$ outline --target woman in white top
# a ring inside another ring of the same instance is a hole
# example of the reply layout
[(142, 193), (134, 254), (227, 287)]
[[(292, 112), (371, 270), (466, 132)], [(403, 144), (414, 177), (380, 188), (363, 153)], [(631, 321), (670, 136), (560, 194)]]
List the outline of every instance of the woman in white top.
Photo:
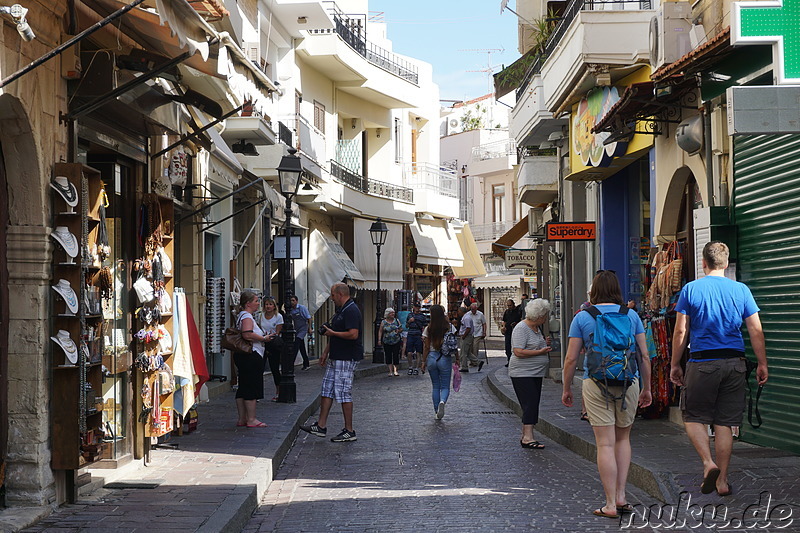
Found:
[(436, 420), (444, 417), (445, 405), (449, 397), (453, 358), (458, 365), (459, 359), (457, 344), (456, 330), (448, 321), (442, 305), (432, 305), (430, 309), (430, 322), (422, 331), (423, 347), (422, 368), (423, 374), (427, 368), (432, 384), (432, 397)]
[(265, 345), (266, 356), (276, 389), (275, 395), (272, 400), (277, 401), (279, 394), (279, 387), (281, 379), (280, 363), (282, 348), (282, 340), (280, 335), (284, 322), (283, 316), (277, 312), (277, 305), (273, 297), (266, 296), (262, 298), (263, 303), (262, 314), (260, 321), (261, 328), (265, 331), (267, 338)]
[(240, 297), (239, 306), (241, 310), (237, 316), (236, 325), (240, 331), (243, 339), (252, 343), (254, 349), (250, 352), (240, 352), (236, 350), (233, 354), (234, 362), (237, 368), (238, 384), (236, 395), (236, 401), (238, 416), (237, 426), (245, 426), (251, 428), (266, 427), (266, 424), (256, 419), (256, 400), (263, 398), (263, 366), (264, 342), (268, 339), (253, 317), (259, 306), (259, 298), (257, 294), (251, 291), (243, 291)]

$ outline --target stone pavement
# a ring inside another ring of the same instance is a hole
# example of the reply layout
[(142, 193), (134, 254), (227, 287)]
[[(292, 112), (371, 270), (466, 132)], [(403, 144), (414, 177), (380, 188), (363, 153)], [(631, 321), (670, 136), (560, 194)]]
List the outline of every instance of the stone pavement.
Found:
[[(140, 461), (108, 474), (107, 480), (151, 481), (154, 488), (103, 488), (60, 510), (25, 531), (50, 532), (105, 531), (278, 531), (284, 528), (300, 531), (409, 531), (423, 528), (434, 514), (437, 529), (462, 531), (509, 529), (556, 531), (600, 531), (620, 529), (618, 522), (599, 520), (586, 513), (603, 499), (593, 459), (595, 451), (590, 426), (578, 419), (579, 409), (568, 410), (560, 404), (560, 386), (546, 379), (537, 434), (548, 447), (542, 451), (519, 448), (519, 418), (508, 411), (519, 411), (504, 364), (503, 352), (490, 349), (491, 363), (480, 373), (464, 374), (465, 388), (451, 399), (444, 422), (434, 422), (429, 401), (430, 379), (426, 376), (387, 378), (383, 366), (362, 362), (355, 388), (357, 443), (337, 444), (301, 433), (294, 446), (298, 426), (317, 410), (321, 368), (297, 373), (298, 402), (292, 405), (260, 401), (257, 415), (270, 426), (260, 429), (236, 428), (233, 392), (228, 392), (200, 406), (199, 430), (172, 440), (180, 445), (177, 450), (155, 449), (146, 468)], [(787, 503), (795, 522), (781, 531), (800, 531), (800, 461), (786, 452), (736, 442), (731, 477), (736, 492), (732, 498), (699, 495), (700, 464), (681, 428), (664, 420), (638, 420), (634, 426), (630, 500), (632, 504), (678, 503), (681, 491), (689, 491), (693, 503), (724, 503), (733, 514), (759, 502), (762, 490), (770, 493), (773, 506)], [(0, 512), (0, 531), (17, 531), (33, 523), (14, 509)], [(328, 433), (338, 433), (341, 412), (335, 407)], [(272, 391), (271, 378), (266, 377), (266, 391)]]

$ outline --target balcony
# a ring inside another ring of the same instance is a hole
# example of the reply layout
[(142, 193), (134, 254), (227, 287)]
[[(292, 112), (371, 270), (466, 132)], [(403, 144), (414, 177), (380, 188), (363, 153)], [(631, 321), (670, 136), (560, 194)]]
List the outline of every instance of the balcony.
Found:
[[(569, 103), (564, 101), (572, 94), (584, 93), (596, 85), (607, 85), (630, 72), (614, 69), (646, 62), (649, 58), (649, 30), (650, 20), (654, 14), (654, 2), (648, 0), (636, 1), (614, 0), (571, 0), (567, 5), (552, 33), (545, 44), (542, 53), (533, 63), (526, 74), (517, 92), (519, 106), (525, 93), (538, 92), (542, 101), (534, 109), (541, 105), (552, 112)], [(533, 91), (537, 75), (541, 76), (543, 82), (540, 91)]]
[(335, 161), (330, 161), (331, 176), (337, 181), (364, 194), (410, 203), (414, 203), (414, 193), (413, 189), (367, 178)]
[[(470, 224), (471, 231), (476, 242), (493, 242), (510, 230), (520, 220), (515, 220), (511, 221), (507, 221), (484, 224), (474, 225)], [(486, 271), (489, 271), (488, 266)]]
[(269, 117), (264, 117), (256, 115), (247, 116), (229, 117), (225, 122), (225, 129), (221, 134), (224, 140), (230, 144), (238, 141), (242, 141), (252, 143), (255, 145), (271, 145), (276, 143), (276, 135), (271, 125)]
[(298, 150), (298, 154), (302, 159), (304, 168), (317, 177), (321, 178), (322, 168), (327, 157), (325, 135), (311, 124), (303, 115), (291, 115), (280, 120), (278, 126), (278, 137), (281, 142)]
[(554, 155), (541, 155), (547, 151), (533, 149), (520, 149), (521, 162), (517, 178), (519, 200), (523, 203), (533, 206), (545, 203), (550, 203), (558, 197), (558, 157)]
[(469, 169), (471, 175), (490, 175), (510, 171), (517, 162), (516, 143), (514, 139), (504, 139), (498, 141), (482, 144), (472, 148), (472, 155)]
[(426, 106), (425, 93), (420, 87), (420, 74), (416, 64), (367, 40), (366, 35), (366, 16), (344, 15), (333, 2), (325, 2), (328, 6), (329, 13), (334, 22), (333, 28), (313, 28), (306, 31), (307, 37), (298, 44), (297, 51), (305, 63), (337, 83), (339, 90), (352, 94), (362, 99), (389, 109)]
[(458, 179), (454, 170), (429, 163), (416, 162), (404, 165), (403, 170), (403, 181), (406, 186), (416, 191), (415, 200), (416, 211), (429, 213), (444, 217), (459, 217), (459, 206)]
[(523, 91), (518, 91), (517, 102), (512, 111), (510, 129), (511, 135), (520, 146), (537, 146), (548, 140), (550, 134), (560, 132), (563, 126), (568, 126), (568, 119), (562, 119), (554, 118), (552, 113), (546, 108), (543, 93), (543, 80), (541, 74), (537, 72), (528, 79)]

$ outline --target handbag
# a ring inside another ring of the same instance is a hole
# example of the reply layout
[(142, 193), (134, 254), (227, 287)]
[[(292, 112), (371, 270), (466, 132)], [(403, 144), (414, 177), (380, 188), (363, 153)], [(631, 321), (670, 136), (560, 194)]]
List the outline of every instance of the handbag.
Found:
[(667, 254), (667, 261), (668, 261), (666, 269), (667, 285), (668, 290), (672, 293), (678, 292), (681, 288), (683, 264), (680, 248), (678, 241), (673, 241), (668, 245)]
[(153, 300), (155, 296), (154, 289), (152, 284), (145, 276), (141, 276), (133, 285), (138, 299), (141, 304), (147, 303)]
[(249, 353), (253, 351), (253, 346), (251, 342), (244, 339), (239, 329), (235, 327), (227, 327), (224, 332), (221, 341), (221, 347), (231, 351)]
[(452, 368), (453, 376), (453, 390), (457, 393), (460, 389), (461, 384), (462, 380), (462, 377), (460, 373), (459, 365), (453, 362), (453, 370)]

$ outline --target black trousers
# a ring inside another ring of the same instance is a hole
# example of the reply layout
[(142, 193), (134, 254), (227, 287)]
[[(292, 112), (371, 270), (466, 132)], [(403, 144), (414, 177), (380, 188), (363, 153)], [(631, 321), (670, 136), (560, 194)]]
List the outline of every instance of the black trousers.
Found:
[(272, 340), (271, 342), (265, 343), (265, 359), (269, 366), (275, 386), (279, 386), (281, 379), (281, 355), (283, 343), (281, 338), (277, 337)]
[(295, 338), (295, 346), (293, 352), (296, 356), (297, 351), (300, 351), (303, 362), (303, 368), (306, 368), (310, 366), (310, 362), (307, 353), (305, 338)]
[(510, 361), (510, 359), (513, 354), (511, 344), (511, 337), (512, 335), (510, 331), (508, 331), (504, 334), (505, 340), (505, 352), (508, 360)]
[(514, 389), (523, 412), (522, 423), (526, 425), (533, 425), (538, 424), (540, 399), (543, 381), (543, 377), (512, 377), (511, 379)]

